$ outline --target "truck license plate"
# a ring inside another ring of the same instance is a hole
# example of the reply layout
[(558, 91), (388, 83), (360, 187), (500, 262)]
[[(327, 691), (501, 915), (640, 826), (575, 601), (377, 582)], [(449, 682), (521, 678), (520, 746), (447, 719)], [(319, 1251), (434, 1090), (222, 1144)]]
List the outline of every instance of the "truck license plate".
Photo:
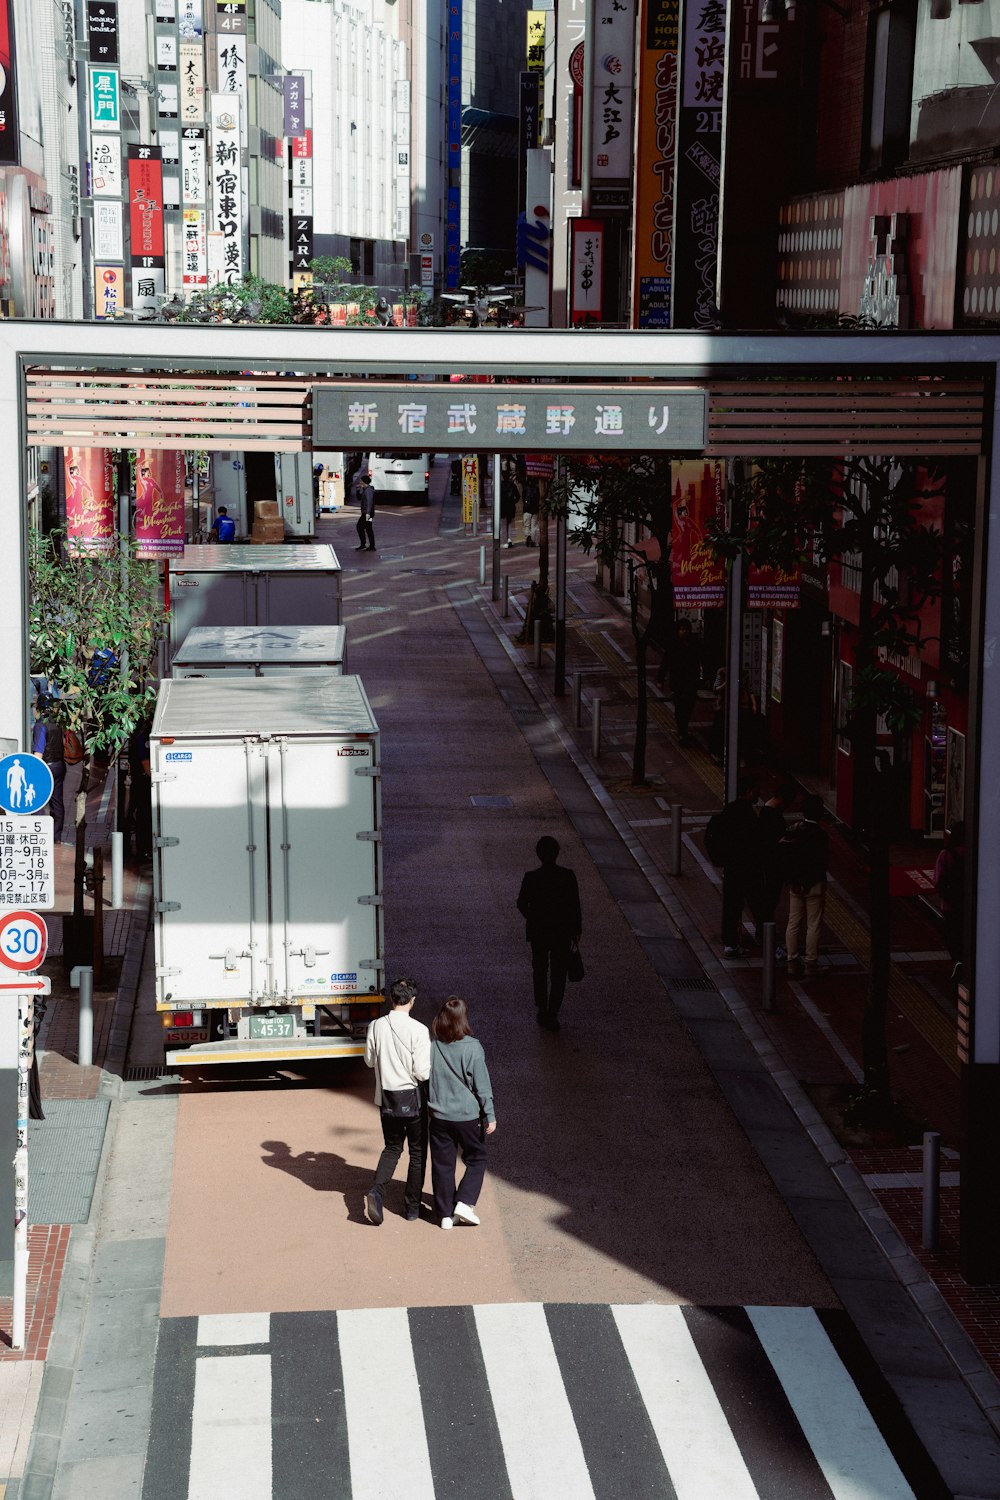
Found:
[(295, 1021), (293, 1016), (289, 1014), (272, 1016), (251, 1016), (250, 1021), (250, 1039), (286, 1039), (295, 1037)]

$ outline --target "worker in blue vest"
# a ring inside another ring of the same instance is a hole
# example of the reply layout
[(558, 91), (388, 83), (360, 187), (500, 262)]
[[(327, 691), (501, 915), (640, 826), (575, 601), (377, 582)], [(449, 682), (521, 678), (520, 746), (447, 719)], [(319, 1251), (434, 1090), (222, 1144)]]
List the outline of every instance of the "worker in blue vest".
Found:
[(220, 506), (210, 533), (210, 538), (219, 543), (230, 544), (235, 541), (236, 531), (236, 524), (228, 514), (227, 506)]

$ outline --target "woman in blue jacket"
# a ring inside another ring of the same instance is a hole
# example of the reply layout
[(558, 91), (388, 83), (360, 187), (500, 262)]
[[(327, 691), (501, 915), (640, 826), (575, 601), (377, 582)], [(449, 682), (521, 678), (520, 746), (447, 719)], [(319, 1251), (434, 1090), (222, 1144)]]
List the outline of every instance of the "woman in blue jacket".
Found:
[[(476, 1226), (481, 1222), (474, 1209), (482, 1188), (486, 1164), (485, 1136), (494, 1134), (496, 1127), (491, 1084), (481, 1043), (471, 1034), (466, 1003), (455, 995), (446, 1000), (432, 1023), (431, 1066), (429, 1089), (429, 1134), (434, 1202), (443, 1229), (452, 1229), (455, 1223)], [(460, 1151), (465, 1170), (456, 1190), (456, 1160)]]

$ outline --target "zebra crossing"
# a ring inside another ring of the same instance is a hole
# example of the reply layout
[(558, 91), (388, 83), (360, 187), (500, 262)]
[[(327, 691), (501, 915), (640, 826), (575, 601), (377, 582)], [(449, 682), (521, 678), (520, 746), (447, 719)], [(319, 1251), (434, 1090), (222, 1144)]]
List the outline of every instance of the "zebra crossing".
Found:
[(161, 1325), (142, 1500), (499, 1500), (900, 1500), (933, 1500), (947, 1493), (844, 1314), (801, 1307), (717, 1307), (581, 1304), (498, 1304), (480, 1306), (205, 1316), (164, 1320)]

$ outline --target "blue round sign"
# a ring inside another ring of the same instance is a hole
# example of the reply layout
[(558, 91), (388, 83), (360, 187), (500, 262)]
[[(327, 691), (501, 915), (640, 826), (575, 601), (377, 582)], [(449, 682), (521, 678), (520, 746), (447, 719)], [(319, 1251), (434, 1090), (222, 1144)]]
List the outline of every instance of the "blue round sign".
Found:
[(28, 816), (41, 812), (52, 796), (54, 784), (51, 770), (42, 757), (29, 752), (21, 752), (0, 758), (0, 805), (9, 815)]

